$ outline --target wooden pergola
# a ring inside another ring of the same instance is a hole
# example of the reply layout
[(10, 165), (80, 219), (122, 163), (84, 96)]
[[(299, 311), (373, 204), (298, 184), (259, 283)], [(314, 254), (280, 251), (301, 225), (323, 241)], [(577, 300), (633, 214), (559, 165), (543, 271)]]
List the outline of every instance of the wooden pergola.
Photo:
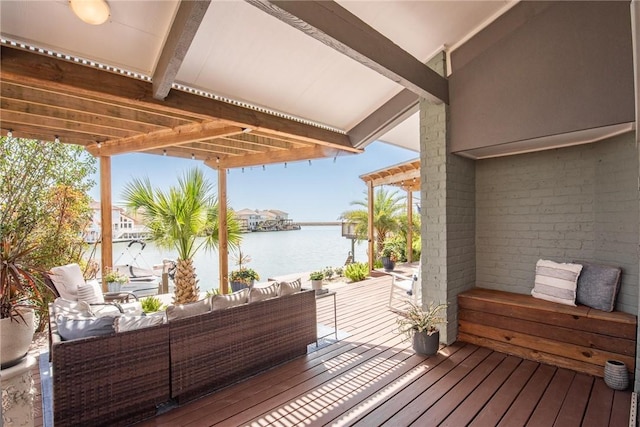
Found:
[[(374, 187), (385, 185), (396, 186), (407, 192), (407, 219), (409, 224), (412, 224), (413, 216), (413, 192), (420, 190), (420, 159), (414, 159), (409, 161), (398, 164), (359, 176), (366, 183), (368, 190), (368, 254), (369, 267), (372, 271), (374, 264), (374, 230), (373, 225)], [(410, 226), (407, 232), (407, 261), (412, 263), (412, 240), (413, 234)]]
[[(196, 90), (174, 86), (164, 98), (158, 99), (150, 78), (121, 70), (69, 57), (61, 57), (46, 51), (34, 52), (24, 48), (4, 45), (1, 49), (0, 77), (2, 134), (10, 132), (16, 137), (83, 145), (88, 152), (100, 159), (101, 224), (111, 224), (111, 156), (133, 152), (189, 158), (200, 161), (218, 171), (218, 183), (220, 214), (219, 256), (221, 288), (226, 291), (228, 280), (228, 248), (226, 214), (227, 198), (226, 169), (329, 157), (362, 151), (353, 147), (346, 134), (312, 123), (276, 114), (248, 105), (230, 101)], [(112, 231), (109, 225), (102, 228), (102, 268), (112, 267)]]

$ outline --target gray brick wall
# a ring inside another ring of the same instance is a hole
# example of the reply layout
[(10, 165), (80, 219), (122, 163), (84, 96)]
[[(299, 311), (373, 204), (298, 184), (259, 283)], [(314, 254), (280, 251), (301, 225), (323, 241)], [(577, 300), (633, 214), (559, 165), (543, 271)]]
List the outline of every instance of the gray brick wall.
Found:
[(533, 286), (535, 262), (541, 258), (562, 262), (577, 260), (587, 260), (621, 266), (623, 270), (622, 284), (616, 309), (636, 314), (638, 307), (638, 245), (640, 241), (638, 226), (639, 211), (638, 184), (638, 155), (633, 134), (629, 133), (605, 141), (566, 148), (486, 160), (476, 162), (476, 277), (478, 286), (528, 294)]
[[(470, 160), (449, 154), (448, 123), (448, 107), (443, 104), (434, 104), (422, 99), (420, 106), (421, 175), (422, 249), (422, 289), (423, 301), (447, 302), (449, 306), (447, 311), (448, 325), (441, 329), (441, 341), (448, 343), (454, 342), (457, 336), (457, 294), (475, 285), (475, 165)], [(445, 68), (444, 55), (439, 55), (428, 64), (436, 71), (443, 73)]]

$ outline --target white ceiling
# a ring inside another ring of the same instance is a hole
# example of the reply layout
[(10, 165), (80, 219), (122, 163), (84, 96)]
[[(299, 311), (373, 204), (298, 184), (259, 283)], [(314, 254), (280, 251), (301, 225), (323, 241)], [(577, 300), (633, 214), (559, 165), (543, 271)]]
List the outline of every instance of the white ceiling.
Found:
[[(176, 82), (219, 95), (250, 103), (348, 131), (404, 88), (398, 84), (241, 0), (212, 2), (176, 77)], [(66, 0), (34, 1), (15, 1), (1, 0), (0, 5), (0, 30), (2, 37), (77, 56), (151, 76), (154, 70), (178, 6), (178, 1), (143, 1), (109, 0), (112, 15), (106, 24), (95, 26), (83, 23), (71, 11)], [(445, 46), (453, 46), (485, 25), (513, 3), (507, 1), (339, 1), (341, 5), (424, 63)], [(415, 113), (404, 124), (379, 139), (418, 151), (418, 117)]]

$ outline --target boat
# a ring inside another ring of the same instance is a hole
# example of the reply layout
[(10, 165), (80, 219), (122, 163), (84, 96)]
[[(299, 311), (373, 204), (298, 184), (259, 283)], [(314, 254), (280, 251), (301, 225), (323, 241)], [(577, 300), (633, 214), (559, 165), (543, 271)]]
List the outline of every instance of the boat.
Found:
[[(151, 266), (141, 267), (137, 261), (146, 246), (145, 242), (138, 240), (132, 240), (125, 248), (122, 254), (118, 257), (114, 263), (113, 270), (125, 275), (129, 278), (129, 282), (122, 285), (121, 292), (130, 292), (139, 297), (158, 295), (163, 278), (163, 273), (167, 273), (167, 281), (172, 281), (175, 271), (176, 265), (175, 261), (167, 259), (163, 259), (161, 264)], [(128, 255), (130, 259), (128, 263), (119, 263), (121, 259), (124, 255)], [(131, 249), (133, 245), (140, 245), (138, 253), (132, 254)]]

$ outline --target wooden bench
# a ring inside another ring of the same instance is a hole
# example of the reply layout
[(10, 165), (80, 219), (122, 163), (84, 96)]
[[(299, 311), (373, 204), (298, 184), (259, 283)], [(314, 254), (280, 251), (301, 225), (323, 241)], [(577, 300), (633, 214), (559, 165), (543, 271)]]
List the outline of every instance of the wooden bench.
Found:
[(475, 288), (458, 295), (459, 340), (489, 348), (528, 359), (601, 377), (607, 360), (614, 359), (624, 362), (632, 377), (635, 370), (637, 316), (621, 312), (605, 312), (584, 306), (575, 307), (544, 301), (531, 296), (487, 289)]

